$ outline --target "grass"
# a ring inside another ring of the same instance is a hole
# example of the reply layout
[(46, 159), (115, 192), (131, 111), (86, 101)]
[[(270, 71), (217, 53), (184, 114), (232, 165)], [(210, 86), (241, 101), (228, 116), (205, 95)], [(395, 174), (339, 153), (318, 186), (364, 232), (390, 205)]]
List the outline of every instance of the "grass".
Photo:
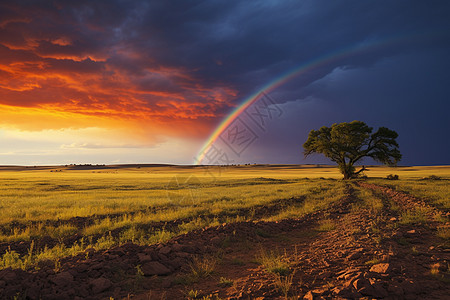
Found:
[(208, 256), (200, 257), (198, 256), (193, 258), (193, 260), (190, 265), (192, 279), (196, 280), (210, 276), (214, 271), (217, 265), (218, 261), (217, 257), (212, 256)]
[[(96, 170), (70, 170), (70, 168), (58, 167), (63, 172), (50, 172), (51, 168), (18, 168), (0, 172), (0, 243), (24, 242), (29, 248), (28, 253), (18, 253), (12, 249), (0, 254), (0, 268), (12, 267), (26, 269), (37, 267), (47, 261), (56, 261), (62, 258), (82, 253), (89, 248), (98, 250), (107, 249), (128, 242), (145, 245), (166, 241), (177, 235), (205, 227), (235, 222), (263, 220), (276, 221), (288, 218), (298, 218), (326, 207), (345, 196), (345, 183), (336, 179), (341, 177), (336, 167), (288, 166), (257, 166), (215, 167), (151, 167)], [(380, 168), (376, 167), (367, 172), (369, 176), (376, 174), (383, 177), (391, 173), (399, 174), (401, 179), (394, 182), (376, 178), (374, 182), (395, 185), (400, 189), (414, 193), (437, 205), (448, 207), (448, 188), (449, 168), (440, 167), (404, 168)], [(362, 205), (378, 210), (381, 202), (365, 191), (361, 191)], [(37, 246), (49, 238), (56, 242), (55, 247)], [(442, 180), (419, 180), (431, 174), (437, 174)], [(323, 230), (331, 230), (333, 223), (321, 224)], [(267, 233), (259, 230), (258, 235), (268, 237)], [(169, 225), (174, 221), (179, 221), (174, 225)], [(442, 228), (442, 237), (446, 234)]]
[(242, 266), (246, 264), (245, 263), (243, 260), (237, 258), (233, 258), (230, 262), (231, 266), (232, 265)]
[(221, 277), (219, 282), (219, 286), (224, 287), (228, 287), (233, 286), (234, 282), (233, 280), (223, 277)]
[(188, 299), (199, 299), (200, 292), (197, 290), (193, 290), (191, 289), (186, 295)]
[(360, 214), (363, 209), (368, 209), (376, 213), (380, 212), (383, 207), (383, 202), (381, 198), (376, 196), (373, 191), (365, 189), (359, 188), (356, 186), (353, 187), (356, 189), (356, 195), (358, 199), (357, 203), (352, 203), (352, 211)]
[(370, 265), (368, 266), (375, 265), (381, 262), (378, 258), (375, 258), (371, 260), (365, 262), (365, 265)]
[(297, 253), (297, 248), (291, 258), (285, 251), (282, 255), (278, 250), (274, 250), (268, 251), (262, 248), (261, 247), (259, 252), (256, 256), (256, 261), (262, 265), (268, 273), (272, 274), (276, 290), (282, 293), (285, 299), (287, 299), (290, 292), (294, 276), (295, 271), (291, 268), (292, 263), (298, 262)]
[(395, 241), (400, 245), (404, 246), (408, 246), (410, 244), (408, 240), (406, 238), (402, 237), (401, 238), (397, 238)]
[(404, 225), (411, 224), (425, 224), (428, 220), (426, 212), (428, 212), (424, 209), (416, 208), (416, 209), (403, 212), (401, 215), (399, 223)]
[(265, 249), (261, 248), (259, 252), (256, 256), (256, 261), (262, 265), (266, 270), (267, 272), (282, 276), (290, 275), (291, 271), (290, 268), (290, 264), (286, 253), (281, 254), (276, 250), (266, 251)]
[[(75, 173), (9, 173), (0, 186), (0, 242), (32, 241), (47, 237), (53, 238), (58, 242), (55, 247), (35, 249), (31, 258), (11, 253), (14, 258), (0, 261), (0, 267), (12, 266), (27, 269), (45, 259), (55, 259), (78, 254), (89, 248), (102, 250), (128, 242), (145, 245), (166, 241), (174, 236), (205, 227), (227, 223), (256, 220), (255, 212), (273, 206), (273, 215), (264, 215), (265, 218), (284, 219), (282, 211), (278, 209), (278, 203), (287, 202), (282, 206), (284, 211), (289, 211), (299, 217), (305, 213), (326, 205), (331, 201), (322, 195), (313, 195), (308, 199), (308, 191), (319, 183), (315, 179), (281, 178), (273, 180), (268, 177), (221, 177), (220, 181), (208, 182), (209, 178), (199, 177), (200, 181), (196, 183), (202, 195), (193, 204), (192, 199), (178, 201), (175, 206), (172, 199), (167, 196), (167, 183), (171, 179), (167, 173), (156, 176), (152, 174), (127, 172), (123, 174)], [(151, 224), (159, 222), (169, 222), (174, 220), (185, 220), (179, 225), (150, 231)], [(320, 185), (328, 190), (339, 189), (342, 183), (334, 181), (321, 180)], [(70, 245), (63, 242), (75, 234), (83, 238)], [(291, 198), (304, 198), (308, 200), (301, 204), (289, 202)], [(182, 187), (169, 187), (181, 195), (187, 192)]]
[(450, 240), (450, 227), (448, 226), (441, 226), (437, 228), (437, 231), (436, 235), (441, 238), (446, 240)]
[(319, 222), (319, 226), (317, 228), (318, 232), (319, 231), (325, 232), (333, 230), (337, 227), (336, 226), (333, 220), (328, 219), (324, 219)]
[(288, 296), (291, 289), (294, 275), (294, 273), (292, 273), (285, 276), (278, 274), (275, 275), (275, 285), (276, 289), (282, 293), (285, 299), (288, 299)]

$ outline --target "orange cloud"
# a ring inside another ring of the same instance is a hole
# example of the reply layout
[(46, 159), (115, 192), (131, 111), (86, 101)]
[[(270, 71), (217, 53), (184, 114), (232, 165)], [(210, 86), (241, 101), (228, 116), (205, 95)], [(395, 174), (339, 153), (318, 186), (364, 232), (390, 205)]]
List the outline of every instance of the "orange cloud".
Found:
[(210, 131), (211, 119), (220, 116), (220, 111), (229, 107), (236, 94), (234, 89), (222, 86), (212, 87), (204, 86), (182, 69), (167, 68), (145, 69), (138, 75), (122, 72), (105, 62), (94, 61), (89, 58), (81, 60), (41, 57), (32, 51), (14, 50), (2, 45), (3, 58), (0, 63), (0, 100), (1, 108), (0, 113), (2, 126), (9, 126), (25, 130), (35, 130), (94, 126), (107, 127), (122, 126), (151, 128), (150, 131), (156, 131), (160, 134), (185, 135), (187, 131), (195, 135), (205, 135)]
[[(95, 19), (86, 19), (85, 14), (90, 14), (76, 5), (66, 10), (60, 5), (55, 3), (32, 9), (11, 3), (0, 5), (2, 18), (0, 25), (0, 126), (29, 131), (54, 130), (72, 128), (96, 128), (119, 129), (144, 140), (152, 140), (156, 136), (191, 137), (203, 137), (209, 134), (217, 120), (234, 105), (237, 93), (234, 87), (198, 75), (197, 70), (162, 59), (138, 46), (140, 40), (133, 37), (133, 31), (124, 32), (121, 26), (126, 20), (118, 10), (116, 17), (102, 15)], [(163, 53), (165, 47), (159, 46), (151, 48)]]

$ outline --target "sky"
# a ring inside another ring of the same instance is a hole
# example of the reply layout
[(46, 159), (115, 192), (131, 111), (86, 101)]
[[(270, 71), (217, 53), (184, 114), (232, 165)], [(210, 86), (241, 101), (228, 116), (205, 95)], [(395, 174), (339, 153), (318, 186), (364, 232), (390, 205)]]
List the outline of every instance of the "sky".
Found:
[(218, 163), (217, 157), (227, 158), (219, 163), (280, 163), (285, 164), (330, 163), (320, 155), (304, 158), (302, 146), (311, 130), (341, 122), (363, 121), (376, 130), (381, 125), (397, 131), (403, 165), (426, 165), (449, 164), (450, 95), (450, 3), (446, 1), (329, 1), (322, 0), (229, 1), (127, 1), (123, 0), (85, 1), (6, 1), (0, 0), (0, 165), (14, 165), (152, 163), (193, 164), (203, 157), (203, 163)]

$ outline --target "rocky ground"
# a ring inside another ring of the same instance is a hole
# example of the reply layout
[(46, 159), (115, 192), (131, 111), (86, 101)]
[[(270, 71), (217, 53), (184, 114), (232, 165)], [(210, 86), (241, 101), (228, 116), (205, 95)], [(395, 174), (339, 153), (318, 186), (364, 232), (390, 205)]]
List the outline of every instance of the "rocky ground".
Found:
[[(42, 264), (38, 270), (28, 271), (5, 269), (0, 272), (0, 299), (7, 299), (129, 299), (339, 299), (450, 299), (450, 275), (448, 269), (450, 254), (448, 241), (436, 236), (437, 228), (450, 225), (432, 220), (436, 214), (448, 214), (410, 195), (386, 187), (360, 182), (349, 184), (344, 198), (327, 209), (298, 219), (291, 219), (278, 222), (244, 222), (203, 229), (179, 236), (165, 243), (148, 246), (128, 244), (103, 252), (89, 251), (79, 255), (61, 260), (57, 266), (52, 262)], [(383, 207), (378, 211), (363, 205), (356, 190), (361, 188), (371, 191), (383, 202)], [(427, 212), (430, 222), (403, 224), (401, 216), (404, 211), (420, 208)], [(271, 253), (285, 264), (285, 269), (269, 270), (258, 258), (258, 253)]]

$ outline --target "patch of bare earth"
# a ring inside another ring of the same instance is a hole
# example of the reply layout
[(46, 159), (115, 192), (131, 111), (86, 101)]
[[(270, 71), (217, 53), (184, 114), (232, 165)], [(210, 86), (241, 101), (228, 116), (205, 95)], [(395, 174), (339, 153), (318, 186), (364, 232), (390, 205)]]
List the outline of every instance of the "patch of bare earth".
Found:
[[(405, 194), (392, 194), (383, 187), (360, 182), (358, 187), (349, 184), (344, 198), (327, 209), (296, 219), (290, 219), (277, 222), (242, 222), (197, 230), (174, 238), (166, 243), (147, 246), (128, 244), (103, 252), (89, 251), (83, 254), (61, 260), (57, 268), (53, 265), (42, 265), (39, 270), (25, 271), (7, 269), (0, 271), (0, 299), (8, 299), (18, 295), (30, 299), (117, 299), (125, 298), (142, 299), (188, 299), (205, 297), (227, 299), (359, 299), (446, 299), (450, 293), (448, 269), (449, 253), (445, 242), (436, 236), (436, 223), (402, 225), (400, 220), (401, 211), (425, 204), (413, 197), (404, 200)], [(373, 189), (383, 202), (383, 207), (380, 212), (357, 204), (362, 201), (356, 195), (355, 188)], [(284, 267), (271, 269), (266, 264), (279, 259)], [(272, 257), (262, 264), (260, 256), (264, 254)], [(392, 209), (393, 203), (401, 209)]]

